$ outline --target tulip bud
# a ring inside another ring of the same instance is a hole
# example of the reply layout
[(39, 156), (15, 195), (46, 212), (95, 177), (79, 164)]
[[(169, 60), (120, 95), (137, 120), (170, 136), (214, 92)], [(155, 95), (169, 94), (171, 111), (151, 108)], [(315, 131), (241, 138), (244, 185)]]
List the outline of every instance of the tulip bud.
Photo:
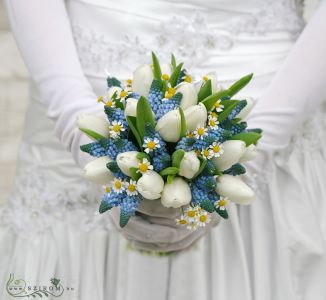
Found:
[(113, 96), (116, 91), (116, 96), (119, 97), (120, 95), (121, 90), (122, 92), (122, 88), (115, 86), (111, 86), (113, 87), (109, 88), (108, 93), (108, 98), (111, 99), (112, 99)]
[(181, 122), (181, 118), (180, 114), (178, 110), (172, 110), (167, 113), (160, 118), (157, 123), (155, 129), (160, 135), (162, 139), (168, 142), (177, 142), (180, 138)]
[(201, 103), (198, 104), (187, 108), (184, 112), (186, 122), (187, 130), (190, 131), (194, 131), (198, 126), (203, 127), (204, 127), (207, 120), (207, 111), (205, 106)]
[(145, 173), (142, 176), (137, 182), (137, 189), (140, 194), (146, 199), (151, 200), (159, 199), (161, 196), (162, 191), (164, 186), (164, 181), (160, 175), (157, 172), (150, 170)]
[(246, 145), (243, 141), (237, 140), (229, 140), (222, 143), (222, 144), (224, 151), (224, 152), (221, 156), (212, 158), (212, 160), (211, 160), (215, 166), (219, 171), (223, 171), (228, 169), (233, 165), (239, 162), (240, 159), (245, 152), (246, 150)]
[(231, 175), (222, 175), (217, 178), (217, 183), (216, 192), (220, 195), (226, 197), (230, 198), (229, 199), (237, 204), (241, 204), (245, 205), (247, 204), (251, 204), (255, 198), (255, 195), (253, 190), (247, 185), (243, 182), (239, 176), (236, 177)]
[(197, 92), (195, 87), (193, 84), (185, 82), (181, 83), (176, 87), (176, 93), (180, 93), (179, 92), (183, 95), (181, 100), (180, 107), (185, 110), (185, 109), (189, 107), (197, 104), (198, 100)]
[(245, 152), (240, 159), (239, 162), (242, 163), (252, 160), (257, 156), (257, 147), (253, 144), (252, 144), (247, 147)]
[(133, 167), (138, 167), (139, 162), (140, 162), (137, 158), (137, 156), (139, 152), (135, 151), (127, 151), (129, 152), (124, 152), (117, 155), (116, 161), (118, 165), (118, 166), (123, 173), (128, 176), (131, 177), (132, 173), (131, 175), (130, 168)]
[(105, 184), (109, 184), (114, 178), (113, 174), (110, 171), (106, 166), (107, 164), (108, 163), (112, 161), (109, 157), (105, 156), (103, 156), (92, 161), (85, 165), (84, 170), (84, 177), (90, 181), (94, 182), (95, 183), (104, 185)]
[(190, 203), (192, 197), (190, 188), (187, 182), (185, 181), (180, 177), (176, 177), (172, 182), (173, 183), (166, 183), (164, 186), (161, 198), (162, 205), (169, 208), (169, 207), (178, 208), (184, 205), (186, 205)]
[(129, 116), (136, 117), (137, 111), (137, 106), (138, 100), (134, 98), (129, 98), (126, 100), (125, 115), (125, 116)]
[(241, 118), (243, 120), (246, 118), (252, 109), (255, 103), (254, 104), (253, 98), (249, 97), (245, 97), (247, 98), (243, 99), (247, 101), (247, 104), (240, 112), (236, 117), (237, 118)]
[(135, 70), (133, 74), (132, 87), (133, 92), (139, 93), (141, 95), (147, 97), (153, 80), (154, 79), (152, 67), (147, 64), (145, 64), (140, 66)]
[(200, 162), (195, 152), (193, 151), (189, 152), (186, 152), (183, 157), (180, 164), (179, 171), (179, 175), (189, 179), (193, 178), (194, 176), (198, 171), (200, 167)]
[(108, 120), (104, 117), (88, 114), (79, 114), (77, 118), (77, 126), (81, 129), (85, 129), (90, 130), (103, 136), (104, 137), (109, 137), (109, 130), (110, 132), (109, 124)]

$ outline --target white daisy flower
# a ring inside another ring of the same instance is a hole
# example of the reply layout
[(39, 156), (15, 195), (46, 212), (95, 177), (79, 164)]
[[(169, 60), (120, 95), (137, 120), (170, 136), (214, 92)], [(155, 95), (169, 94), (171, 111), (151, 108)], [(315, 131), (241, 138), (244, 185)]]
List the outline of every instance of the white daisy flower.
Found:
[(125, 182), (125, 186), (127, 195), (130, 196), (136, 195), (138, 194), (137, 189), (137, 182), (133, 180), (128, 181), (130, 182)]
[(156, 149), (160, 148), (160, 141), (156, 138), (153, 139), (153, 140), (149, 138), (145, 138), (147, 139), (144, 139), (144, 142), (143, 147), (145, 148), (145, 152), (148, 153), (155, 150)]
[(223, 111), (224, 107), (225, 106), (221, 104), (221, 100), (219, 100), (221, 99), (217, 100), (214, 104), (212, 109), (216, 111), (216, 112), (220, 112)]
[(181, 79), (185, 82), (192, 83), (194, 81), (194, 77), (188, 74), (185, 74)]
[(217, 129), (218, 127), (219, 122), (216, 116), (212, 116), (210, 115), (208, 119), (208, 126), (212, 129)]
[(130, 90), (123, 89), (118, 95), (118, 97), (122, 103), (125, 103), (126, 97), (130, 94)]
[(111, 137), (115, 138), (119, 137), (121, 132), (125, 131), (125, 127), (124, 129), (123, 125), (121, 121), (113, 121), (110, 127), (110, 133)]
[(184, 215), (182, 213), (179, 218), (175, 219), (177, 225), (187, 225), (188, 223), (188, 222)]
[(115, 101), (111, 99), (106, 98), (105, 105), (106, 106), (113, 108), (117, 107), (116, 106)]
[(226, 209), (226, 205), (227, 205), (229, 201), (227, 197), (219, 197), (221, 198), (214, 203), (215, 207), (221, 210), (225, 210)]
[(222, 144), (215, 142), (213, 142), (213, 144), (209, 146), (209, 148), (212, 152), (213, 153), (213, 157), (219, 157), (224, 153), (224, 149)]
[(142, 163), (141, 161), (138, 165), (138, 170), (135, 172), (140, 173), (144, 174), (149, 170), (153, 170), (153, 166), (150, 163), (146, 158), (143, 158)]
[(194, 133), (195, 137), (198, 139), (204, 139), (202, 138), (208, 134), (207, 131), (208, 131), (207, 128), (199, 126), (198, 126), (193, 133)]
[(188, 222), (187, 229), (190, 230), (195, 230), (197, 229), (199, 225), (197, 220), (193, 222)]
[(198, 218), (198, 226), (201, 227), (205, 227), (207, 223), (208, 224), (211, 220), (211, 217), (209, 213), (208, 215), (208, 212), (203, 210), (200, 214)]
[(125, 188), (123, 182), (118, 178), (114, 178), (112, 185), (112, 189), (117, 193), (121, 193), (123, 192)]
[(206, 158), (206, 159), (210, 159), (214, 157), (214, 154), (212, 150), (208, 148), (204, 149), (201, 151), (202, 156)]
[(172, 87), (170, 83), (168, 83), (168, 87), (166, 92), (165, 93), (165, 98), (161, 100), (164, 101), (171, 99), (175, 94), (176, 92), (176, 89)]
[(186, 209), (185, 213), (185, 217), (188, 222), (195, 222), (197, 220), (199, 209), (201, 207), (196, 206), (194, 207), (190, 206)]
[(125, 89), (127, 90), (131, 90), (132, 84), (132, 79), (127, 79), (125, 82)]

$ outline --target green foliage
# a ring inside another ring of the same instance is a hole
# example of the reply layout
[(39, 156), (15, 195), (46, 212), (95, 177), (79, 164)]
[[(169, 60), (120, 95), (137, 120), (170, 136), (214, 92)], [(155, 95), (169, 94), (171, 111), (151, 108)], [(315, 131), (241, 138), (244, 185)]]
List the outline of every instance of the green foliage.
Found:
[(90, 137), (96, 140), (105, 139), (105, 137), (101, 135), (100, 134), (88, 129), (82, 128), (80, 128), (80, 130)]
[(181, 119), (180, 134), (180, 138), (185, 137), (187, 132), (186, 122), (183, 110), (180, 106), (179, 108), (179, 111)]
[(164, 169), (159, 173), (161, 176), (176, 175), (179, 171), (179, 169), (175, 167), (169, 167)]
[(178, 79), (183, 65), (183, 63), (180, 63), (173, 71), (170, 77), (169, 81), (172, 87), (176, 86), (177, 84)]
[(212, 89), (211, 80), (207, 80), (201, 87), (198, 93), (198, 102), (200, 102), (211, 95), (212, 95)]
[(262, 135), (258, 133), (254, 132), (244, 132), (235, 135), (230, 138), (232, 140), (240, 140), (245, 142), (247, 147), (252, 144), (256, 144), (259, 139), (260, 139)]
[(155, 122), (152, 111), (151, 107), (148, 101), (145, 97), (141, 96), (137, 103), (137, 115), (136, 120), (137, 130), (139, 134), (141, 141), (143, 141), (145, 135), (146, 125), (148, 123), (150, 123), (154, 128), (155, 126)]
[(154, 78), (158, 80), (161, 80), (161, 76), (162, 76), (160, 65), (157, 57), (154, 52), (152, 52), (152, 56), (153, 68)]
[(180, 165), (181, 161), (183, 158), (185, 154), (185, 151), (181, 149), (179, 149), (175, 151), (172, 155), (172, 166), (178, 168), (180, 168)]
[(131, 174), (131, 178), (136, 181), (139, 181), (137, 180), (141, 177), (141, 173), (137, 172), (138, 170), (139, 169), (135, 167), (131, 167), (130, 169), (129, 167), (129, 170)]

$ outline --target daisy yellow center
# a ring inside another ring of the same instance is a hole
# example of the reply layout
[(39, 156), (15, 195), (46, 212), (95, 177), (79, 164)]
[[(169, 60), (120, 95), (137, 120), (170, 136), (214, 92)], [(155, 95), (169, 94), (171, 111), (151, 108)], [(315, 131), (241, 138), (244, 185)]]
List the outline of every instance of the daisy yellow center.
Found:
[(209, 120), (210, 127), (211, 126), (215, 126), (216, 125), (216, 121), (215, 121), (211, 119), (212, 120)]
[(97, 100), (98, 104), (99, 103), (103, 101), (103, 96), (99, 96)]
[(187, 213), (189, 217), (194, 217), (195, 215), (195, 211), (190, 211)]
[(219, 206), (225, 206), (226, 205), (226, 201), (225, 200), (221, 200), (217, 203), (219, 203)]
[(208, 76), (203, 76), (203, 79), (206, 83), (209, 79)]
[(120, 132), (121, 128), (122, 127), (118, 124), (117, 124), (113, 126), (113, 131), (116, 132)]
[(213, 112), (211, 112), (211, 116), (213, 117), (217, 117), (217, 113)]
[(106, 106), (112, 107), (113, 105), (113, 101), (110, 100), (106, 102)]
[(215, 145), (215, 147), (214, 145), (212, 149), (214, 153), (216, 153), (220, 151), (220, 147), (217, 145)]
[(199, 127), (197, 131), (198, 135), (203, 135), (205, 132), (204, 128), (201, 127), (200, 129)]
[(130, 192), (134, 192), (136, 189), (135, 185), (131, 184), (129, 186), (128, 184), (128, 189)]
[(121, 91), (120, 96), (122, 98), (127, 96), (127, 92), (125, 91)]
[(141, 163), (139, 166), (139, 170), (142, 172), (146, 172), (148, 169), (148, 165), (145, 163)]
[(106, 187), (105, 190), (106, 193), (109, 193), (110, 191), (110, 187)]
[(187, 223), (186, 220), (182, 219), (183, 220), (179, 220), (179, 224), (182, 224), (183, 225)]
[(209, 156), (209, 152), (206, 148), (203, 152), (203, 154), (206, 158), (207, 157)]
[(122, 185), (121, 181), (116, 181), (115, 183), (115, 187), (116, 189), (120, 189)]
[(186, 75), (184, 79), (185, 82), (191, 83), (192, 81), (191, 77), (188, 75)]
[(166, 98), (168, 98), (169, 99), (173, 97), (175, 93), (175, 89), (171, 87), (172, 88), (168, 88)]
[(152, 149), (154, 149), (156, 145), (157, 144), (153, 141), (151, 141), (147, 143), (147, 148)]
[(131, 79), (127, 79), (126, 81), (128, 85), (131, 85), (132, 84), (132, 80)]
[(199, 219), (199, 221), (204, 223), (205, 221), (206, 223), (207, 217), (206, 215), (205, 215), (201, 215)]
[(169, 75), (167, 74), (163, 74), (162, 77), (163, 80), (165, 81), (169, 80)]
[(215, 108), (219, 108), (220, 106), (220, 104), (218, 100), (217, 102), (215, 102), (214, 106)]

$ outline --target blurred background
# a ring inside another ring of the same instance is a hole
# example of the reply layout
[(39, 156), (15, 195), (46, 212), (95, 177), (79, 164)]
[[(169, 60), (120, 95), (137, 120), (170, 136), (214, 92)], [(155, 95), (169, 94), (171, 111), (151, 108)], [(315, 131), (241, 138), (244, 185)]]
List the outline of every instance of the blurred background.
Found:
[(28, 83), (27, 72), (16, 45), (8, 24), (2, 0), (0, 0), (0, 206), (7, 199), (11, 189), (15, 172), (15, 163), (19, 144), (24, 123), (24, 119), (28, 98)]

